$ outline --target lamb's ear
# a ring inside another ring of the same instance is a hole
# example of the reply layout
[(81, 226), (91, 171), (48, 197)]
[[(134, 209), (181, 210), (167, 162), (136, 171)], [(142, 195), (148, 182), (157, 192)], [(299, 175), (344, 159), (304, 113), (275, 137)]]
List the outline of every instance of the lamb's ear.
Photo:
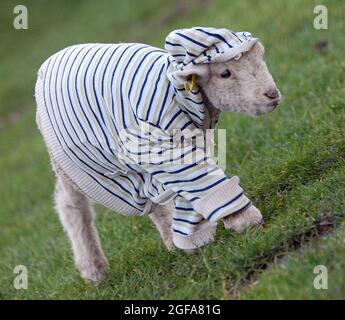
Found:
[(257, 41), (251, 48), (249, 51), (252, 55), (253, 54), (263, 57), (265, 53), (265, 49), (261, 42)]
[(208, 64), (198, 64), (188, 67), (184, 68), (184, 70), (174, 72), (174, 77), (179, 81), (182, 83), (186, 83), (191, 81), (192, 77), (192, 75), (196, 75), (197, 77), (196, 82), (199, 83), (207, 82), (210, 76), (210, 69)]

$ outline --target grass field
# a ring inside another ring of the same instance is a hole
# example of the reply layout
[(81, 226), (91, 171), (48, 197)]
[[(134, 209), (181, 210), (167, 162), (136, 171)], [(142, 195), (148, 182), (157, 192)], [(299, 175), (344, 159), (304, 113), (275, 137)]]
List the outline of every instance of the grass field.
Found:
[[(193, 298), (240, 299), (345, 299), (345, 146), (344, 142), (345, 104), (345, 2), (341, 0), (324, 1), (328, 8), (329, 30), (315, 30), (313, 26), (313, 8), (319, 1), (307, 0), (273, 1), (211, 0), (169, 1), (148, 0), (110, 1), (33, 1), (23, 0), (29, 11), (29, 30), (15, 30), (12, 25), (14, 3), (8, 0), (0, 2), (0, 182), (0, 299), (189, 299)], [(74, 268), (69, 244), (52, 206), (54, 179), (45, 147), (34, 122), (35, 107), (33, 89), (38, 67), (50, 54), (73, 43), (135, 41), (162, 46), (166, 35), (172, 29), (197, 25), (225, 27), (236, 30), (248, 30), (260, 38), (266, 47), (268, 65), (284, 96), (284, 101), (274, 113), (259, 118), (223, 113), (219, 127), (227, 129), (227, 174), (241, 176), (241, 183), (263, 213), (266, 227), (237, 235), (219, 228), (216, 242), (202, 249), (197, 255), (187, 256), (180, 252), (170, 253), (166, 251), (157, 232), (147, 217), (127, 218), (98, 206), (97, 224), (103, 247), (110, 263), (107, 280), (97, 288), (84, 283)], [(28, 290), (16, 290), (13, 286), (15, 265), (25, 265), (30, 273)], [(314, 289), (314, 269), (318, 264), (328, 267), (328, 290)], [(318, 50), (319, 41), (327, 41), (328, 47)]]

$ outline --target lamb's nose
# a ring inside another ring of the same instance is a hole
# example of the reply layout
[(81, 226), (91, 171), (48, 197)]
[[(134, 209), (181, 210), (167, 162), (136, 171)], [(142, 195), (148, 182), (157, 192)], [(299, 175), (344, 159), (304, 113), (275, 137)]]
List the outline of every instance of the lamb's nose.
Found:
[(277, 89), (271, 89), (267, 91), (263, 94), (266, 96), (271, 99), (275, 99), (279, 97), (279, 93)]

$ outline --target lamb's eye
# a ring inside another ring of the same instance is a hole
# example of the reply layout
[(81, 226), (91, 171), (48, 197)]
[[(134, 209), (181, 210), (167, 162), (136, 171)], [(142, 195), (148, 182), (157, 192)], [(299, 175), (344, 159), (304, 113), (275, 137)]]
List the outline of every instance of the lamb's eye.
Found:
[(227, 78), (231, 77), (231, 73), (230, 70), (227, 69), (221, 73), (221, 77), (223, 78)]

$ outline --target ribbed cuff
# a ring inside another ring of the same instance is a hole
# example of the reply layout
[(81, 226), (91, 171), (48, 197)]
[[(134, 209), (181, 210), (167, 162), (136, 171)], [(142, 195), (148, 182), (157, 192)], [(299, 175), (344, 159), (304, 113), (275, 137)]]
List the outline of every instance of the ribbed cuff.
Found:
[(205, 217), (208, 221), (216, 221), (230, 214), (238, 211), (250, 205), (251, 201), (247, 198), (239, 184), (239, 176), (234, 176), (225, 183), (220, 186), (210, 193), (205, 196), (201, 199), (195, 202), (194, 209)]
[(217, 225), (216, 223), (210, 223), (208, 222), (198, 230), (193, 233), (194, 234), (188, 235), (184, 235), (174, 232), (173, 233), (173, 241), (176, 247), (180, 249), (184, 249), (188, 250), (191, 249), (195, 249), (205, 245), (213, 241), (216, 233), (216, 229)]

